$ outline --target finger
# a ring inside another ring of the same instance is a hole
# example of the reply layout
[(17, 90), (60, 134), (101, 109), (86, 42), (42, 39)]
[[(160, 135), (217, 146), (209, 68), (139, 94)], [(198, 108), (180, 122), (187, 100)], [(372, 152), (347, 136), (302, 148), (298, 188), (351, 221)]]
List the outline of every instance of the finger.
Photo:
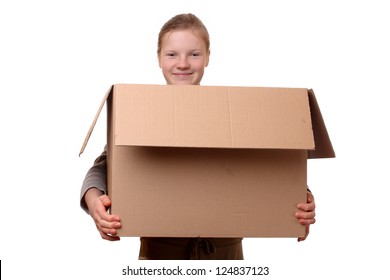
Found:
[(310, 225), (315, 223), (316, 221), (316, 219), (314, 218), (312, 219), (300, 219), (298, 220), (300, 224), (305, 225)]
[(121, 228), (121, 224), (118, 222), (110, 222), (103, 220), (101, 220), (96, 223), (96, 224), (100, 229), (104, 230), (104, 232), (112, 234), (117, 234), (111, 230), (115, 230), (115, 231), (120, 228)]
[(110, 223), (106, 221), (102, 220), (98, 221), (95, 221), (95, 224), (100, 234), (103, 239), (111, 240), (117, 240), (117, 228), (118, 230), (121, 226), (120, 223)]
[(117, 221), (112, 221), (113, 219), (109, 216), (113, 216), (111, 215), (103, 215), (103, 217), (100, 216), (99, 213), (94, 213), (93, 217), (95, 224), (99, 231), (104, 233), (107, 234), (111, 234), (116, 235), (116, 229), (118, 229), (121, 227), (121, 223)]
[(307, 211), (306, 212), (310, 211), (314, 211), (316, 206), (314, 202), (309, 202), (311, 203), (299, 203), (297, 206), (297, 208), (303, 211)]
[(98, 197), (100, 198), (99, 199), (105, 207), (106, 209), (111, 206), (111, 202), (110, 198), (106, 195), (102, 195)]
[(118, 216), (114, 215), (112, 215), (108, 213), (105, 211), (98, 211), (98, 213), (97, 213), (101, 220), (113, 223), (118, 223), (120, 222), (120, 218)]
[(120, 239), (121, 238), (117, 236), (113, 236), (107, 235), (106, 236), (105, 240), (114, 241), (119, 241)]
[(107, 209), (111, 206), (111, 202), (110, 198), (106, 195), (103, 195), (99, 197), (98, 206), (97, 204), (96, 210), (98, 214), (103, 220), (111, 222), (119, 222), (120, 220), (120, 218), (118, 216), (114, 215), (110, 215), (107, 211)]
[(109, 214), (107, 211), (107, 209), (104, 204), (104, 198), (102, 199), (99, 198), (99, 199), (96, 204), (96, 206), (92, 214), (95, 218), (95, 220), (102, 220), (110, 222), (119, 222), (120, 220), (118, 216)]
[(306, 203), (299, 203), (297, 206), (297, 208), (303, 211), (314, 211), (316, 206), (314, 200), (314, 198), (312, 194), (313, 193), (307, 192), (307, 196)]
[(316, 214), (315, 211), (309, 212), (302, 212), (300, 211), (295, 213), (295, 217), (299, 219), (311, 219), (315, 218)]
[(310, 227), (308, 226), (306, 226), (305, 232), (305, 236), (301, 237), (298, 238), (298, 242), (300, 242), (306, 240), (306, 239), (309, 234)]
[(311, 192), (307, 192), (307, 202), (309, 203), (314, 202), (314, 197), (312, 193)]
[(99, 232), (110, 235), (116, 236), (117, 234), (117, 229), (115, 228), (109, 228), (103, 227), (99, 225), (97, 225), (97, 227), (99, 231)]
[(110, 241), (116, 241), (120, 240), (120, 237), (115, 235), (108, 234), (104, 232), (99, 230), (99, 232), (103, 240), (104, 239)]
[(305, 237), (300, 237), (298, 238), (298, 242), (300, 242), (306, 240), (307, 236), (303, 236)]

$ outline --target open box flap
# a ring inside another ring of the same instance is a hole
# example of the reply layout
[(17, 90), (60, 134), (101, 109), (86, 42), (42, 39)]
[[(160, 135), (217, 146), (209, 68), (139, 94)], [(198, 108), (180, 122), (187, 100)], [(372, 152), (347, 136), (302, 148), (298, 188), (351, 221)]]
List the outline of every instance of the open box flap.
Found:
[(105, 95), (100, 105), (93, 121), (91, 126), (90, 127), (86, 137), (85, 138), (82, 146), (79, 153), (79, 156), (84, 152), (85, 148), (86, 147), (93, 130), (99, 117), (103, 107), (104, 107), (105, 102), (106, 102), (108, 97), (111, 93), (113, 89), (113, 86), (111, 86)]
[(335, 153), (325, 125), (325, 123), (315, 96), (314, 92), (311, 88), (310, 90), (308, 90), (310, 106), (311, 110), (311, 116), (313, 127), (314, 136), (315, 142), (315, 150), (308, 150), (308, 158), (335, 158)]

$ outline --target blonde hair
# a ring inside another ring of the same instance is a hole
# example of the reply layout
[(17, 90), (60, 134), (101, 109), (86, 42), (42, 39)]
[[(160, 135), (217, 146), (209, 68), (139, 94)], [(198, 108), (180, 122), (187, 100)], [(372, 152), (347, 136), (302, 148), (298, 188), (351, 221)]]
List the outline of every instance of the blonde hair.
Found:
[(209, 51), (210, 47), (210, 42), (209, 35), (208, 31), (203, 23), (199, 18), (189, 12), (188, 14), (179, 14), (173, 17), (163, 25), (158, 35), (157, 54), (159, 56), (161, 52), (163, 40), (164, 35), (172, 31), (177, 30), (185, 30), (190, 29), (197, 33), (204, 41), (206, 46), (206, 50)]

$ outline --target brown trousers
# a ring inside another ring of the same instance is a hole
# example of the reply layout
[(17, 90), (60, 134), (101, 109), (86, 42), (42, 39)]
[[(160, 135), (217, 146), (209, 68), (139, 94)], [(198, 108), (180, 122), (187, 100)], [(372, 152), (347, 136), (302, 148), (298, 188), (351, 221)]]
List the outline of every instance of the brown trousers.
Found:
[(142, 237), (139, 258), (141, 260), (243, 260), (242, 238), (168, 238)]

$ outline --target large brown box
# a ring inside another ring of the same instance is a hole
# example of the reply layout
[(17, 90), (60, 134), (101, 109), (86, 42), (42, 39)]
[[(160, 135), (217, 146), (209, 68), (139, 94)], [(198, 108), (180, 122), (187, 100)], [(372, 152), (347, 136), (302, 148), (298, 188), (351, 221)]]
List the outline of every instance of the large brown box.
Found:
[(203, 86), (143, 85), (118, 84), (112, 86), (104, 98), (81, 150), (82, 153), (105, 102), (107, 101), (108, 191), (112, 201), (111, 213), (121, 216), (122, 225), (119, 236), (209, 237), (298, 237), (304, 235), (304, 226), (300, 225), (294, 215), (297, 204), (306, 200), (307, 177), (307, 158), (334, 157), (334, 152), (313, 91), (301, 88), (283, 88)]

